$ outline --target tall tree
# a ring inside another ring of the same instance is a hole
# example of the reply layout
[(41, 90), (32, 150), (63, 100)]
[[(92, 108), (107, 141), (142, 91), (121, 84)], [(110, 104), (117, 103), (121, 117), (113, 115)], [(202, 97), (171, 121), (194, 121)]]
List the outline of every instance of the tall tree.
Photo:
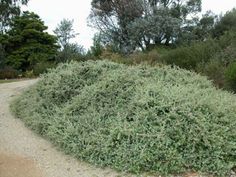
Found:
[(20, 7), (21, 5), (25, 5), (27, 4), (29, 0), (0, 0), (0, 32), (3, 33), (5, 31), (9, 24), (12, 18), (18, 15), (20, 15)]
[(66, 45), (67, 47), (70, 43), (70, 40), (75, 38), (78, 35), (73, 28), (73, 24), (74, 22), (73, 20), (63, 19), (58, 25), (56, 29), (54, 31), (55, 35), (57, 36), (58, 40), (59, 43), (62, 48), (62, 50), (66, 48)]
[(103, 32), (103, 36), (107, 36), (107, 39), (109, 39), (111, 44), (116, 45), (116, 47), (123, 51), (124, 52), (129, 52), (129, 51), (134, 49), (131, 43), (133, 43), (132, 42), (129, 37), (129, 32), (128, 25), (137, 18), (142, 16), (143, 12), (142, 6), (140, 6), (139, 0), (128, 0), (130, 1), (124, 0), (93, 0), (92, 3), (92, 8), (90, 16), (91, 24), (93, 26), (99, 29), (102, 34)]
[(232, 9), (232, 10), (227, 12), (224, 16), (221, 16), (218, 20), (218, 21), (215, 26), (215, 28), (213, 32), (213, 36), (218, 38), (222, 35), (227, 31), (234, 30), (235, 32), (236, 28), (236, 8)]
[(217, 15), (216, 15), (210, 11), (208, 11), (204, 14), (203, 14), (201, 18), (196, 17), (196, 18), (189, 20), (188, 21), (184, 27), (182, 28), (179, 36), (177, 42), (180, 43), (189, 44), (194, 41), (203, 41), (212, 36), (212, 35), (217, 17)]
[(78, 60), (82, 59), (85, 52), (84, 53), (84, 48), (76, 43), (72, 43), (71, 40), (75, 38), (78, 34), (79, 33), (76, 33), (73, 27), (73, 25), (74, 21), (72, 20), (67, 19), (63, 19), (58, 25), (54, 31), (55, 35), (57, 36), (58, 42), (61, 47), (60, 51), (58, 52), (57, 61), (60, 62), (65, 62), (69, 60)]
[(5, 41), (6, 61), (7, 64), (17, 69), (25, 71), (25, 70), (30, 69), (35, 65), (40, 62), (51, 61), (55, 59), (55, 55), (57, 51), (58, 46), (56, 44), (56, 37), (45, 32), (47, 28), (44, 23), (37, 14), (28, 11), (19, 16), (14, 18), (11, 24), (11, 29), (6, 33), (7, 37)]
[(102, 37), (100, 33), (98, 33), (94, 35), (93, 40), (93, 46), (91, 46), (90, 51), (89, 51), (91, 55), (96, 56), (94, 57), (99, 57), (102, 53), (104, 48), (102, 44)]
[(148, 49), (150, 46), (154, 45), (158, 45), (162, 44), (169, 45), (170, 43), (174, 43), (177, 38), (180, 31), (181, 24), (182, 20), (180, 18), (174, 17), (171, 15), (171, 11), (162, 7), (160, 8), (153, 8), (152, 12), (151, 13), (149, 12), (144, 16), (135, 20), (134, 22), (130, 23), (129, 28), (129, 33), (134, 45), (137, 46), (137, 45), (143, 50)]

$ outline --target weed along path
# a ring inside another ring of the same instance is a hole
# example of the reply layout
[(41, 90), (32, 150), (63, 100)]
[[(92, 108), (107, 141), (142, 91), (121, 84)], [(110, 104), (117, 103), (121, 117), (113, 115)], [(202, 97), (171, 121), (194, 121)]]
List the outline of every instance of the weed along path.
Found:
[(59, 151), (52, 145), (48, 142), (35, 134), (27, 128), (26, 128), (21, 120), (14, 118), (10, 112), (9, 107), (10, 101), (17, 95), (21, 93), (24, 89), (37, 82), (37, 80), (29, 80), (25, 81), (4, 84), (0, 84), (0, 177), (115, 177), (128, 176), (126, 175), (119, 174), (109, 169), (102, 169), (94, 167), (82, 162), (80, 162), (64, 154)]

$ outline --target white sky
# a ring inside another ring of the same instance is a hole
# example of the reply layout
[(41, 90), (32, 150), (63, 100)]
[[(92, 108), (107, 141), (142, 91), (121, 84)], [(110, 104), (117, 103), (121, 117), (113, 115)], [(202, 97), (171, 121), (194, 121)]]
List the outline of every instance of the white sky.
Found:
[[(48, 32), (53, 33), (52, 31), (56, 28), (57, 24), (64, 18), (69, 19), (74, 19), (74, 27), (75, 31), (79, 33), (76, 39), (78, 43), (88, 49), (92, 44), (93, 33), (97, 32), (93, 29), (87, 26), (87, 18), (90, 12), (91, 5), (91, 0), (30, 0), (28, 6), (23, 8), (23, 10), (28, 10), (37, 13), (49, 28)], [(203, 12), (210, 10), (217, 14), (224, 13), (229, 10), (236, 6), (236, 0), (202, 0), (202, 6)]]

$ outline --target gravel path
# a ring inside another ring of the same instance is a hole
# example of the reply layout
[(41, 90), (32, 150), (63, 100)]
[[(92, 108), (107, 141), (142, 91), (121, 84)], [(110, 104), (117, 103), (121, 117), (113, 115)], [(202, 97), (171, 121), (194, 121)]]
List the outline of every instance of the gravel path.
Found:
[(115, 177), (128, 176), (126, 175), (119, 174), (109, 169), (102, 169), (91, 166), (87, 164), (74, 159), (66, 155), (59, 151), (48, 142), (35, 134), (24, 126), (20, 119), (15, 119), (11, 114), (9, 110), (9, 104), (13, 97), (19, 94), (26, 88), (36, 82), (36, 80), (28, 80), (24, 81), (4, 84), (0, 84), (0, 177)]

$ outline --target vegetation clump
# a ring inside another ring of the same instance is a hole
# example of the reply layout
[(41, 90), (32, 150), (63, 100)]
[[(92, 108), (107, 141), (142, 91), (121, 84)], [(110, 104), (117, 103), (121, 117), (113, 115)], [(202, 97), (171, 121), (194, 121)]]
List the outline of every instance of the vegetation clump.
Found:
[(18, 117), (24, 120), (27, 125), (59, 146), (67, 153), (74, 155), (75, 157), (100, 166), (108, 166), (119, 170), (138, 173), (147, 172), (167, 175), (185, 172), (190, 170), (220, 176), (224, 176), (236, 166), (236, 97), (231, 93), (216, 89), (207, 78), (179, 68), (139, 66), (130, 66), (104, 61), (89, 61), (87, 62), (62, 64), (41, 77), (38, 83), (23, 94), (13, 103), (12, 109)]

